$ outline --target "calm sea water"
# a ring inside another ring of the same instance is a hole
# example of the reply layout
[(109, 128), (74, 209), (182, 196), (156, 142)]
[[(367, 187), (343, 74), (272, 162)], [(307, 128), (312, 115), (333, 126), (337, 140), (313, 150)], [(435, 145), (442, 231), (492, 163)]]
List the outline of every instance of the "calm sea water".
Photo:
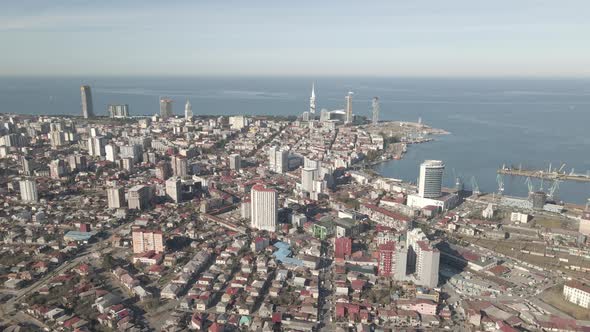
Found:
[[(318, 108), (334, 109), (343, 107), (345, 94), (350, 90), (354, 91), (354, 114), (369, 115), (371, 98), (376, 95), (381, 99), (381, 119), (394, 120), (417, 121), (420, 116), (425, 124), (451, 131), (451, 135), (437, 137), (435, 142), (411, 146), (404, 160), (385, 163), (375, 168), (384, 175), (414, 182), (418, 175), (418, 166), (424, 159), (442, 159), (446, 164), (445, 186), (453, 186), (455, 174), (464, 178), (468, 188), (473, 176), (483, 191), (497, 191), (496, 169), (503, 164), (521, 164), (527, 167), (547, 168), (550, 162), (555, 167), (565, 162), (567, 171), (586, 173), (590, 167), (590, 80), (443, 79), (361, 78), (145, 78), (0, 78), (0, 112), (35, 114), (80, 114), (79, 85), (83, 83), (92, 85), (95, 113), (106, 114), (106, 105), (110, 103), (125, 103), (130, 105), (130, 112), (135, 115), (157, 113), (159, 109), (158, 98), (167, 95), (175, 100), (174, 112), (182, 115), (185, 100), (190, 97), (194, 114), (268, 114), (295, 115), (307, 110), (312, 80), (315, 80)], [(590, 194), (590, 183), (563, 182), (557, 195), (567, 202), (585, 203)], [(523, 178), (506, 176), (504, 180), (507, 194), (524, 196), (528, 192)], [(539, 181), (535, 181), (537, 190), (541, 185)], [(544, 183), (546, 190), (552, 183)]]

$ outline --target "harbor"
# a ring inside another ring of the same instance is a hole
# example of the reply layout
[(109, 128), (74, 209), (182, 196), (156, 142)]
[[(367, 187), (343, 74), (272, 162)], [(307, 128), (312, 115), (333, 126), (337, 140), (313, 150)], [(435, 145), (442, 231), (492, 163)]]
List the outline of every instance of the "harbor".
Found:
[(498, 173), (507, 175), (528, 177), (533, 178), (537, 178), (545, 180), (562, 181), (590, 182), (590, 174), (584, 174), (574, 173), (574, 168), (568, 173), (563, 170), (566, 164), (564, 162), (559, 169), (551, 169), (551, 163), (547, 170), (524, 169), (521, 167), (516, 168), (514, 167), (506, 167), (504, 164), (502, 168), (498, 169)]

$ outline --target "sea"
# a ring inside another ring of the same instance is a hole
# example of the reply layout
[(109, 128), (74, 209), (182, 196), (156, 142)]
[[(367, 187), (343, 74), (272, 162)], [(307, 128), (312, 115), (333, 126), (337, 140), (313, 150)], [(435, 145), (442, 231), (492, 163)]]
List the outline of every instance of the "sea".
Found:
[[(420, 163), (427, 159), (440, 159), (446, 163), (444, 186), (454, 187), (456, 177), (462, 178), (467, 190), (476, 185), (482, 192), (498, 192), (497, 169), (503, 165), (542, 169), (561, 167), (568, 172), (587, 174), (590, 170), (590, 79), (410, 78), (320, 77), (25, 77), (0, 77), (0, 113), (11, 113), (53, 115), (64, 114), (73, 115), (80, 114), (80, 84), (91, 85), (95, 113), (105, 115), (107, 104), (120, 103), (129, 104), (131, 115), (151, 115), (159, 112), (159, 97), (166, 96), (174, 99), (174, 113), (182, 115), (186, 100), (190, 99), (195, 115), (227, 115), (234, 114), (257, 115), (298, 115), (308, 110), (312, 83), (315, 83), (318, 113), (323, 108), (331, 110), (344, 108), (344, 97), (349, 91), (353, 92), (353, 113), (370, 117), (372, 97), (379, 96), (382, 120), (421, 121), (425, 124), (449, 131), (449, 135), (436, 136), (433, 142), (411, 145), (403, 159), (384, 162), (374, 168), (384, 176), (415, 182), (418, 176)], [(590, 197), (590, 182), (561, 182), (554, 193), (555, 199), (584, 205)], [(504, 194), (525, 197), (529, 191), (524, 177), (503, 176)], [(533, 180), (534, 190), (548, 190), (554, 184), (550, 181)]]

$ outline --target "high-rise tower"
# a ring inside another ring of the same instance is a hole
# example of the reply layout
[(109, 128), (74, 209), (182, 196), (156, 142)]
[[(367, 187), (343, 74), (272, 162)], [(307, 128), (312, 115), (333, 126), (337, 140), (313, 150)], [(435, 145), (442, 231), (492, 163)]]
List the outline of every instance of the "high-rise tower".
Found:
[(419, 196), (425, 198), (437, 198), (441, 196), (442, 183), (444, 168), (445, 166), (443, 162), (438, 160), (425, 160), (420, 166), (419, 189)]
[(380, 106), (378, 97), (374, 97), (372, 101), (372, 124), (375, 125), (378, 123), (379, 119)]
[(173, 116), (172, 106), (173, 100), (165, 97), (161, 97), (163, 98), (160, 98), (160, 114), (161, 118), (165, 120), (166, 119)]
[(91, 94), (91, 90), (89, 85), (83, 85), (80, 87), (81, 95), (81, 101), (82, 113), (83, 117), (87, 119), (90, 118), (94, 117), (93, 108), (92, 98)]
[(187, 101), (185, 105), (185, 120), (187, 120), (187, 121), (191, 120), (193, 116), (192, 107), (192, 106), (189, 100), (187, 98)]
[(312, 90), (310, 98), (310, 108), (309, 112), (312, 117), (315, 115), (316, 107), (315, 87), (315, 85), (316, 84), (312, 83)]
[(352, 98), (353, 92), (351, 91), (350, 90), (345, 98), (346, 104), (346, 114), (345, 123), (348, 124), (352, 123), (353, 122), (352, 103)]
[(268, 188), (261, 184), (257, 184), (252, 187), (251, 192), (251, 227), (256, 229), (265, 230), (271, 232), (275, 232), (278, 215), (277, 191)]

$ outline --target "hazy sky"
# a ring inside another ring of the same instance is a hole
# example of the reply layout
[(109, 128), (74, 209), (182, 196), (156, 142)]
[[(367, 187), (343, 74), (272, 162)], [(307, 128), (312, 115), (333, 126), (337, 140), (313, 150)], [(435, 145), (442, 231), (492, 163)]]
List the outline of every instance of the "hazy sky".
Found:
[(480, 1), (476, 0), (292, 1), (239, 1), (217, 0), (212, 1), (30, 0), (6, 1), (0, 7), (0, 75), (291, 75), (468, 76), (590, 76), (590, 0), (506, 0)]

